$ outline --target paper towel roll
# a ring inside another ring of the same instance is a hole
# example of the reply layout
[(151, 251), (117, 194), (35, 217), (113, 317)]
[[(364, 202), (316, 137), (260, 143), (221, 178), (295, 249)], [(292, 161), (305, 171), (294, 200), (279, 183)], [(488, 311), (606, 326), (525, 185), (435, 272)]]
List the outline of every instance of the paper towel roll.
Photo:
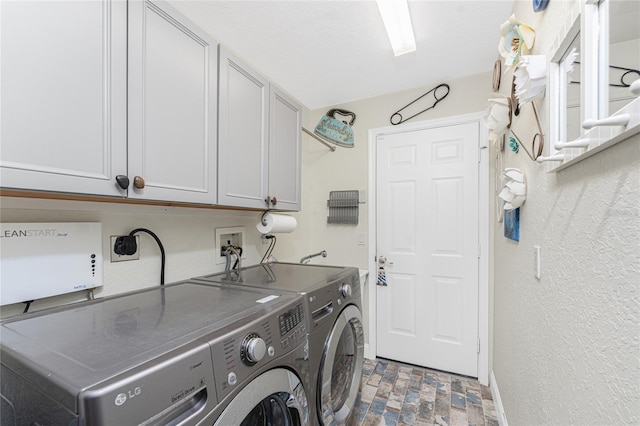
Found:
[(262, 217), (260, 222), (256, 226), (259, 232), (263, 234), (280, 233), (291, 233), (297, 226), (297, 222), (294, 216), (281, 214), (267, 213)]

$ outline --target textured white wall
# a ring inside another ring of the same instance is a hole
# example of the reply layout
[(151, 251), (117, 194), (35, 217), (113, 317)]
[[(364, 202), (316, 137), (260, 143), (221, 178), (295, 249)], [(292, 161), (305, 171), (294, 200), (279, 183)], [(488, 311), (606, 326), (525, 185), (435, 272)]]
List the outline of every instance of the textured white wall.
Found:
[[(546, 173), (543, 166), (532, 163), (523, 151), (518, 154), (506, 153), (503, 166), (522, 167), (528, 182), (528, 198), (520, 213), (520, 244), (504, 239), (501, 227), (496, 227), (494, 235), (494, 338), (493, 367), (508, 421), (512, 424), (581, 425), (612, 424), (640, 424), (640, 150), (640, 134), (558, 173)], [(549, 49), (558, 35), (565, 31), (569, 14), (579, 5), (572, 1), (552, 1), (544, 13), (534, 14), (530, 2), (515, 2), (515, 16), (534, 27), (538, 35), (533, 53), (550, 55)], [(534, 120), (526, 105), (516, 123), (519, 136), (528, 141), (533, 134)], [(540, 245), (542, 250), (542, 277), (538, 281), (533, 274), (533, 245)], [(547, 108), (543, 105), (544, 122), (548, 123)]]

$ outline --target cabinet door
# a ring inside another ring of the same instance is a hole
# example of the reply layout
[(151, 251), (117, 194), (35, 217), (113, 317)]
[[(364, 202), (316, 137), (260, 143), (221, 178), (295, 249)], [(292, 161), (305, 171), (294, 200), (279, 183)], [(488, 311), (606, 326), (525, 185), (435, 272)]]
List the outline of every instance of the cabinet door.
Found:
[[(130, 187), (129, 197), (160, 200), (214, 204), (216, 200), (217, 96), (217, 42), (164, 2), (134, 0), (129, 2), (129, 144), (128, 151)], [(135, 177), (144, 178), (144, 188), (135, 187)]]
[(127, 13), (125, 1), (0, 1), (1, 78), (0, 141), (2, 149), (0, 161), (0, 185), (5, 188), (40, 190), (120, 196), (127, 193), (115, 186), (115, 175), (126, 174), (126, 28)]
[(268, 81), (240, 61), (225, 48), (220, 45), (219, 106), (219, 155), (218, 170), (219, 174), (218, 203), (222, 205), (259, 208), (266, 208), (268, 152)]
[(282, 210), (300, 210), (301, 184), (301, 174), (300, 170), (301, 154), (301, 110), (300, 106), (277, 89), (271, 85), (270, 97), (269, 180), (269, 189), (268, 194), (272, 200), (272, 208)]

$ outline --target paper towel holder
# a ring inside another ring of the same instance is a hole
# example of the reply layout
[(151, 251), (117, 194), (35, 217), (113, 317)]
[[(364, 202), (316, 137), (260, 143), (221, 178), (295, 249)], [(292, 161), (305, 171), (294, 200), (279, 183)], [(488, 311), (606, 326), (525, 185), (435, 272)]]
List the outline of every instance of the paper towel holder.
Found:
[(267, 220), (266, 222), (265, 216), (271, 211), (267, 210), (266, 211), (265, 210), (261, 216), (260, 221), (263, 226), (266, 226), (267, 224)]

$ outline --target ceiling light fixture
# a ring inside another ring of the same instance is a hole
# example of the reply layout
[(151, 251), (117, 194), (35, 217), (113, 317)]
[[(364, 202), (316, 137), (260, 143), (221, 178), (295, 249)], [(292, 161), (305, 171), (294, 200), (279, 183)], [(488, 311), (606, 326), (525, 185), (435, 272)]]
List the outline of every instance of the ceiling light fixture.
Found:
[(382, 18), (395, 56), (399, 56), (416, 50), (416, 44), (408, 7), (407, 0), (376, 0)]

